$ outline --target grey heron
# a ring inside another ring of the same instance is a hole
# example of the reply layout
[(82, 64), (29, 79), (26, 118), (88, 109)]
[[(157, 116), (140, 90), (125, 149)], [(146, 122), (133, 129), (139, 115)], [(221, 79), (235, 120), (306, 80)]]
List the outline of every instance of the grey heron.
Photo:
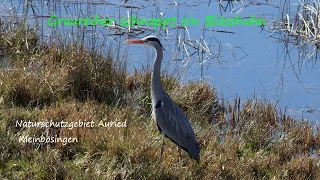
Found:
[(154, 119), (156, 120), (157, 126), (159, 130), (162, 135), (162, 139), (161, 156), (162, 158), (164, 143), (164, 138), (167, 137), (181, 148), (187, 152), (189, 156), (193, 158), (199, 162), (200, 158), (200, 148), (198, 143), (194, 132), (185, 114), (181, 109), (171, 98), (164, 90), (162, 86), (160, 75), (161, 64), (163, 57), (163, 49), (162, 45), (157, 37), (152, 36), (148, 36), (144, 38), (139, 40), (129, 40), (125, 42), (128, 44), (140, 44), (153, 47), (156, 53), (156, 57), (153, 66), (151, 81), (152, 114)]

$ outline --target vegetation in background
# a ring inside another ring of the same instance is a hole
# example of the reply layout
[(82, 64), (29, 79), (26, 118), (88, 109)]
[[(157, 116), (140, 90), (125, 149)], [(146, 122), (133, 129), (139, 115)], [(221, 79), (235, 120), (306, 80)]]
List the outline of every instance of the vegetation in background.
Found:
[(280, 20), (274, 23), (274, 26), (270, 30), (273, 34), (277, 34), (274, 32), (281, 32), (280, 37), (275, 37), (284, 43), (284, 50), (282, 50), (285, 54), (293, 68), (296, 74), (300, 72), (294, 69), (295, 63), (291, 60), (289, 52), (291, 52), (292, 46), (290, 45), (296, 46), (299, 51), (299, 61), (297, 62), (298, 68), (300, 68), (307, 63), (314, 65), (316, 65), (318, 61), (318, 57), (320, 48), (320, 13), (319, 15), (320, 7), (320, 0), (303, 0), (296, 2), (297, 1), (289, 1), (291, 0), (282, 2), (280, 8)]
[[(131, 74), (127, 72), (125, 59), (114, 58), (110, 50), (106, 56), (88, 50), (80, 45), (52, 44), (44, 46), (31, 29), (22, 27), (9, 31), (1, 31), (0, 43), (10, 61), (9, 68), (0, 69), (0, 179), (187, 179), (320, 179), (319, 149), (320, 141), (319, 126), (305, 120), (294, 119), (282, 112), (272, 103), (254, 98), (241, 101), (238, 97), (230, 104), (217, 99), (217, 91), (207, 83), (191, 82), (182, 84), (170, 74), (163, 75), (163, 83), (166, 90), (186, 113), (193, 126), (201, 148), (201, 160), (199, 164), (191, 160), (186, 153), (182, 153), (183, 158), (179, 159), (176, 145), (167, 139), (162, 161), (160, 159), (161, 138), (155, 124), (151, 119), (150, 82), (151, 73), (147, 71), (136, 71)], [(52, 120), (56, 122), (63, 121), (73, 122), (80, 121), (127, 121), (127, 128), (117, 128), (98, 127), (90, 128), (20, 128), (15, 126), (16, 120), (32, 121), (36, 122)], [(18, 139), (21, 135), (38, 136), (43, 134), (65, 137), (77, 137), (79, 142), (65, 145), (58, 143), (45, 144), (19, 143)]]

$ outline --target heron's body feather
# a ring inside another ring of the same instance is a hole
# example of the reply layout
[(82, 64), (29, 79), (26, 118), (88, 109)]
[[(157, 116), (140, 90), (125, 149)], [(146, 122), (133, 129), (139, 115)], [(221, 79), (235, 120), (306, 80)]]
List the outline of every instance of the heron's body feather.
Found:
[(163, 131), (166, 136), (180, 147), (189, 153), (190, 156), (198, 161), (200, 159), (199, 155), (200, 149), (193, 130), (186, 116), (182, 110), (176, 105), (169, 95), (164, 94), (160, 100), (162, 104), (158, 107), (156, 107), (157, 103), (153, 102), (155, 117), (160, 133)]

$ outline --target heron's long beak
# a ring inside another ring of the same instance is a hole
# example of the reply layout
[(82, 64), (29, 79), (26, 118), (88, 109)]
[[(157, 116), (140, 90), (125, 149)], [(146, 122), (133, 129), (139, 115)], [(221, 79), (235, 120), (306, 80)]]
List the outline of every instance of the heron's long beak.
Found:
[(142, 44), (145, 42), (142, 40), (130, 40), (126, 41), (126, 44)]

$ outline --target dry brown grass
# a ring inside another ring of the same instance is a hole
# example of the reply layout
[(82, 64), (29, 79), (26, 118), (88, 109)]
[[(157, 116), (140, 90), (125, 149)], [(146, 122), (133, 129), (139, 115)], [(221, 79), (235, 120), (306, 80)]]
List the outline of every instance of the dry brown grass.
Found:
[[(11, 56), (16, 58), (11, 65), (14, 71), (1, 70), (0, 75), (0, 108), (0, 178), (5, 179), (319, 179), (319, 149), (320, 139), (319, 126), (306, 121), (293, 119), (280, 111), (277, 107), (269, 102), (255, 99), (241, 101), (238, 97), (231, 103), (220, 103), (215, 90), (207, 83), (190, 82), (180, 85), (179, 80), (168, 74), (163, 75), (163, 84), (167, 91), (186, 113), (194, 128), (201, 147), (201, 162), (198, 164), (191, 160), (185, 152), (179, 161), (177, 147), (167, 139), (162, 161), (160, 159), (161, 136), (150, 116), (150, 72), (135, 72), (131, 75), (126, 72), (126, 63), (120, 60), (114, 60), (111, 55), (104, 57), (88, 51), (84, 48), (73, 45), (59, 47), (56, 51), (52, 45), (45, 51), (50, 53), (32, 53), (29, 58), (36, 56), (42, 64), (19, 61), (19, 57)], [(127, 127), (115, 128), (102, 127), (84, 128), (21, 128), (16, 126), (16, 120), (39, 122), (51, 120), (55, 122), (75, 122), (80, 121), (97, 123), (114, 121), (127, 122)], [(63, 137), (69, 136), (78, 138), (78, 142), (65, 144), (59, 143), (19, 143), (18, 139), (20, 135), (40, 136), (44, 134)], [(13, 53), (13, 49), (5, 51)]]

